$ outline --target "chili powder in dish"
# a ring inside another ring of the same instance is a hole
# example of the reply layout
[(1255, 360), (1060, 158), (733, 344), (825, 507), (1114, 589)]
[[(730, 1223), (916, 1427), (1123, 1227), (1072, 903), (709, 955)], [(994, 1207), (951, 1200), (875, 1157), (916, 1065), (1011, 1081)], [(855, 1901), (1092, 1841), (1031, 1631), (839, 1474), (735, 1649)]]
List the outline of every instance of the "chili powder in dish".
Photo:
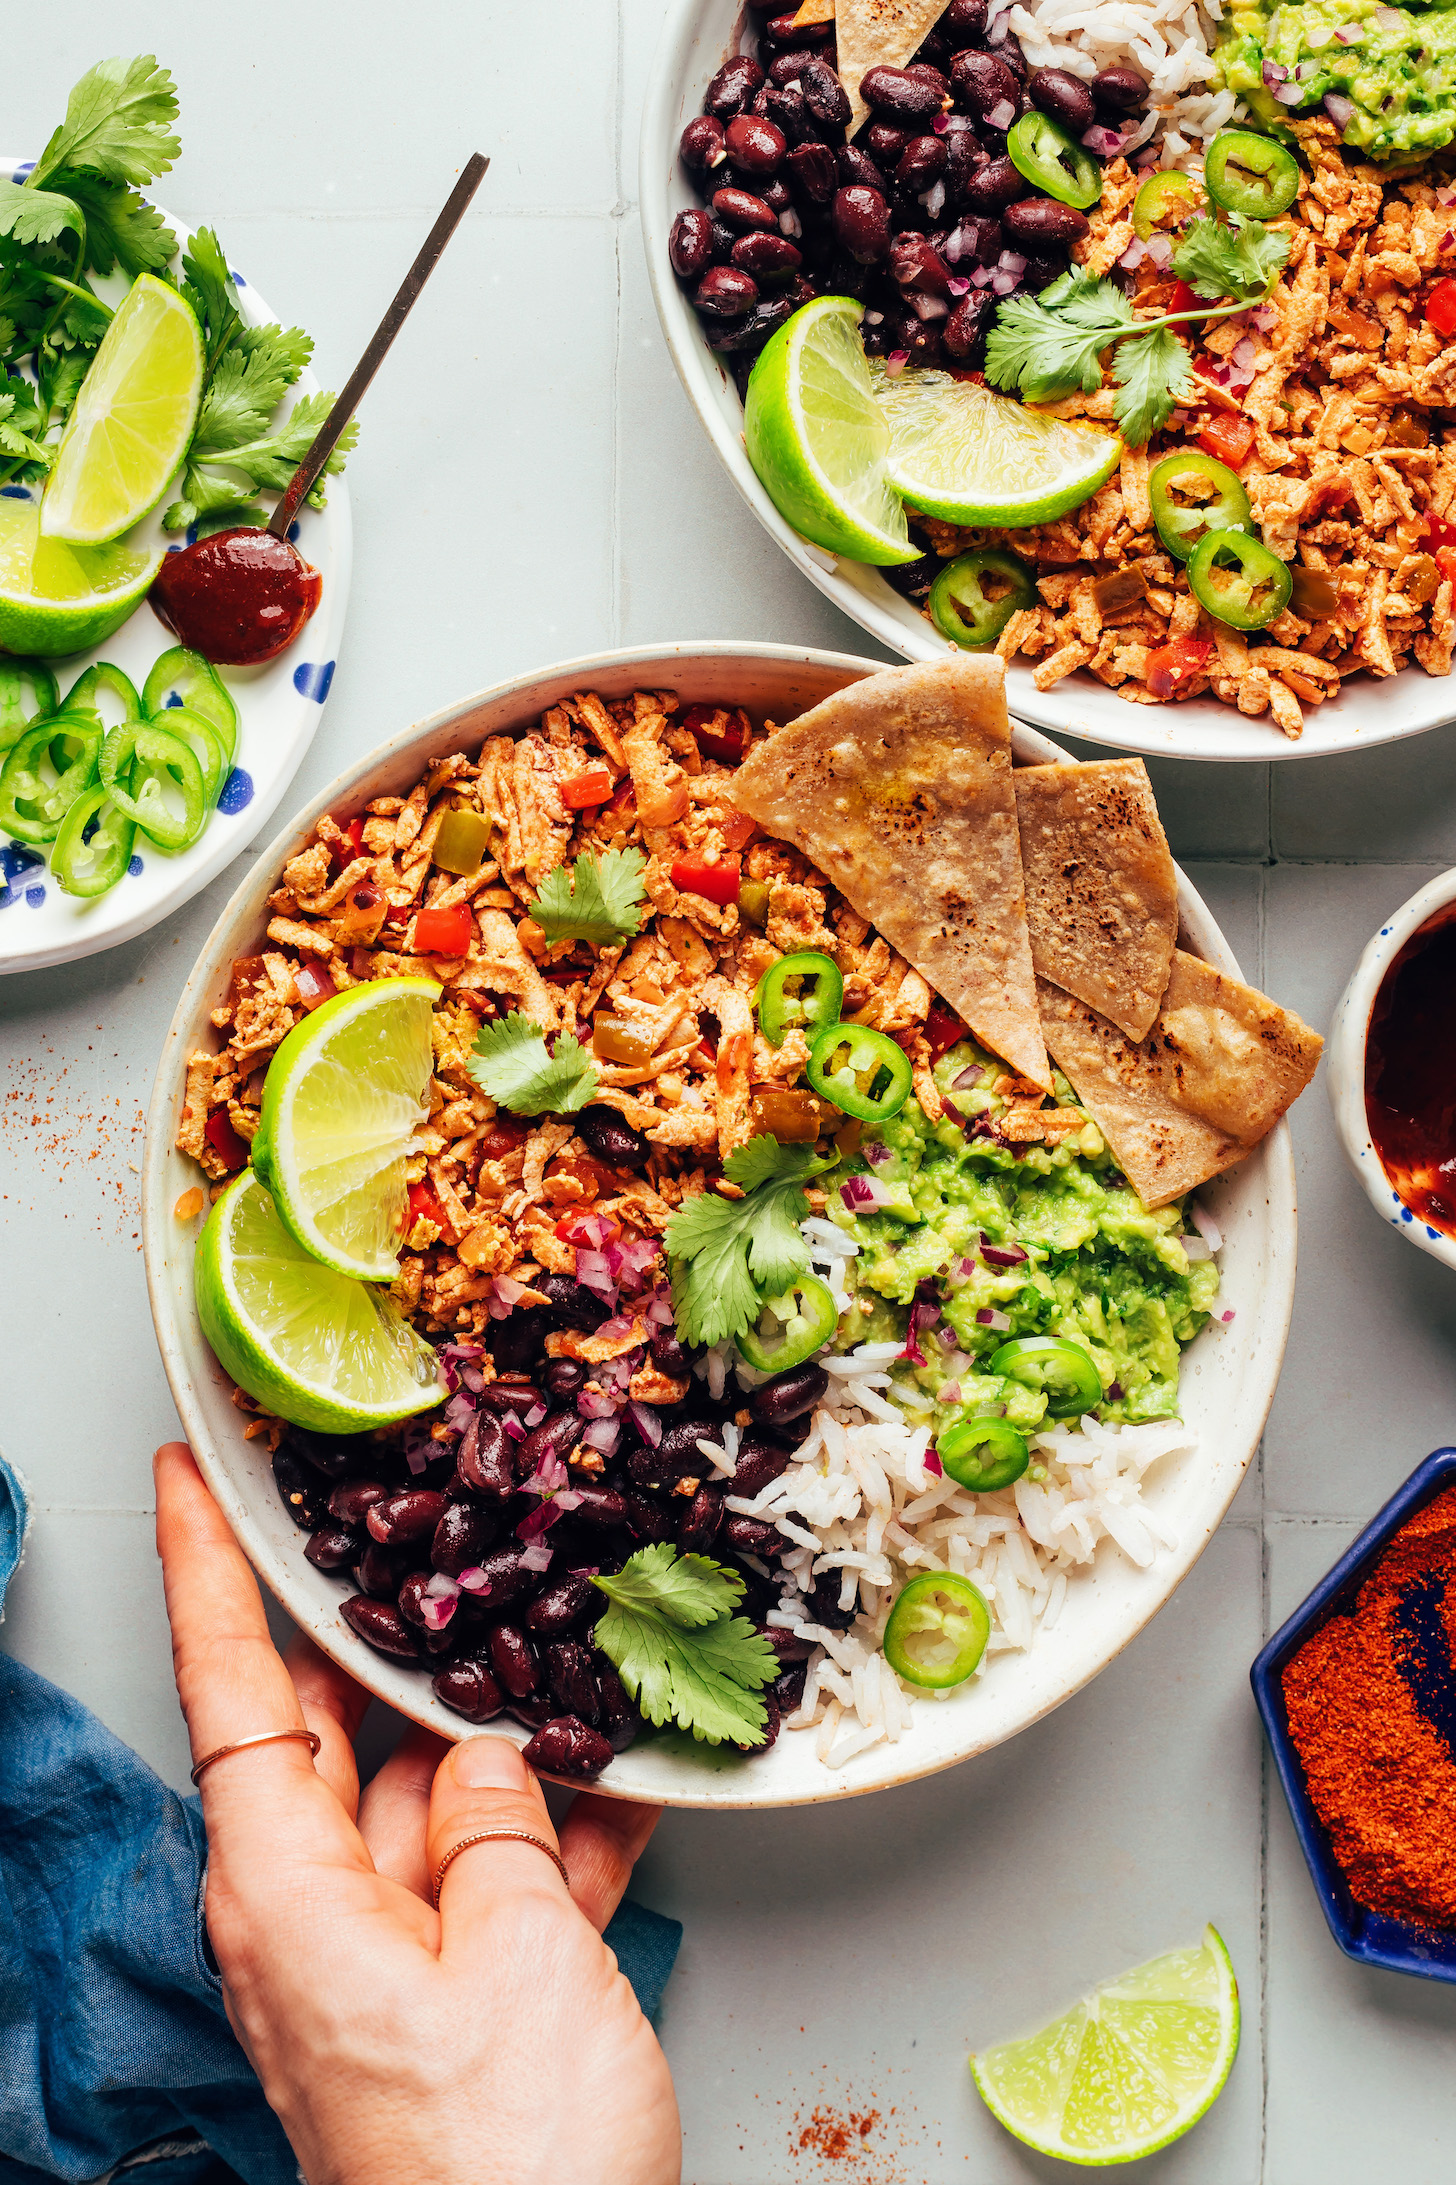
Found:
[(1456, 1235), (1456, 940), (1456, 910), (1448, 908), (1426, 923), (1406, 942), (1388, 967), (1372, 1008), (1367, 1040), (1365, 1089), (1367, 1124), (1382, 1166), (1402, 1201), (1419, 1219), (1449, 1235)]
[(1392, 1538), (1349, 1608), (1332, 1616), (1283, 1668), (1282, 1683), (1292, 1741), (1304, 1767), (1309, 1793), (1355, 1901), (1375, 1912), (1428, 1927), (1456, 1928), (1456, 1500), (1456, 1486), (1436, 1497)]

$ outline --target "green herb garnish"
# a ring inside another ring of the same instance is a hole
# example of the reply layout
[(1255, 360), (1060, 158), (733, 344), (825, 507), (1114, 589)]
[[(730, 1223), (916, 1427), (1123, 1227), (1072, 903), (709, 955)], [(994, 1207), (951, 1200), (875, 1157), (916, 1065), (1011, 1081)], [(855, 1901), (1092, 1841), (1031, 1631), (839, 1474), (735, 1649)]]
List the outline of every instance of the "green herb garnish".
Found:
[(529, 912), (550, 943), (576, 938), (604, 946), (635, 936), (641, 929), (646, 859), (642, 851), (634, 848), (576, 857), (569, 876), (565, 865), (550, 872)]
[(670, 1544), (661, 1543), (638, 1550), (617, 1574), (592, 1579), (610, 1605), (593, 1632), (593, 1641), (614, 1663), (626, 1689), (650, 1721), (659, 1726), (671, 1721), (705, 1743), (763, 1744), (767, 1717), (760, 1691), (781, 1673), (777, 1652), (747, 1620), (732, 1613), (743, 1593), (742, 1577), (712, 1560), (695, 1554), (680, 1555)]
[(743, 1188), (746, 1197), (731, 1201), (708, 1191), (690, 1199), (672, 1215), (664, 1231), (671, 1262), (672, 1295), (678, 1334), (684, 1342), (712, 1345), (741, 1332), (757, 1319), (763, 1297), (781, 1294), (809, 1267), (809, 1252), (799, 1226), (809, 1212), (802, 1183), (835, 1165), (802, 1145), (781, 1146), (774, 1137), (763, 1134), (734, 1151), (723, 1165), (728, 1179)]
[(599, 1079), (585, 1051), (572, 1035), (559, 1035), (549, 1050), (541, 1026), (515, 1010), (506, 1017), (482, 1027), (467, 1065), (479, 1088), (499, 1104), (521, 1114), (574, 1113), (595, 1097)]

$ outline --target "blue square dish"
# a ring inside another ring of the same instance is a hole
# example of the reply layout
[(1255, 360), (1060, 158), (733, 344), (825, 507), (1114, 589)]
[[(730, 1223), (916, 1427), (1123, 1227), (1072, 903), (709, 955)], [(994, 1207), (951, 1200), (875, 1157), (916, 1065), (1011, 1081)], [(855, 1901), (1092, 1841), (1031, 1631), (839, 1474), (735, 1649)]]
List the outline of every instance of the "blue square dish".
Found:
[(1291, 1739), (1282, 1686), (1283, 1667), (1331, 1614), (1349, 1608), (1380, 1552), (1411, 1517), (1456, 1480), (1456, 1449), (1446, 1447), (1431, 1454), (1386, 1504), (1294, 1614), (1267, 1643), (1251, 1669), (1251, 1683), (1293, 1821), (1327, 1923), (1339, 1947), (1354, 1960), (1391, 1970), (1456, 1984), (1456, 1933), (1440, 1933), (1376, 1913), (1355, 1902), (1309, 1795), (1304, 1770)]

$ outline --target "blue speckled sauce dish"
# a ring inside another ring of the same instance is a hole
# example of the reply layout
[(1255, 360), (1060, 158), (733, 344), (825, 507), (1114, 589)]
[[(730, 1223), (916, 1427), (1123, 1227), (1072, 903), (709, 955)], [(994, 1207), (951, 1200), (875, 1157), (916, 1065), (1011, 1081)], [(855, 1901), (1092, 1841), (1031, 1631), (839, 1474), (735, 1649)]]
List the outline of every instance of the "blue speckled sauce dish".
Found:
[(1456, 1984), (1456, 1934), (1429, 1930), (1369, 1910), (1354, 1900), (1332, 1850), (1330, 1840), (1309, 1796), (1304, 1771), (1290, 1735), (1282, 1684), (1283, 1668), (1331, 1615), (1348, 1610), (1377, 1558), (1396, 1533), (1435, 1496), (1456, 1483), (1456, 1448), (1444, 1448), (1429, 1455), (1381, 1510), (1299, 1608), (1271, 1638), (1252, 1666), (1251, 1683), (1289, 1809), (1328, 1926), (1340, 1948), (1359, 1963)]
[(1410, 938), (1439, 912), (1456, 901), (1455, 868), (1427, 883), (1384, 923), (1367, 946), (1337, 1006), (1325, 1054), (1326, 1082), (1340, 1138), (1352, 1167), (1379, 1215), (1423, 1250), (1456, 1269), (1456, 1239), (1427, 1223), (1406, 1205), (1384, 1169), (1368, 1128), (1365, 1094), (1366, 1050), (1372, 1007), (1390, 965)]

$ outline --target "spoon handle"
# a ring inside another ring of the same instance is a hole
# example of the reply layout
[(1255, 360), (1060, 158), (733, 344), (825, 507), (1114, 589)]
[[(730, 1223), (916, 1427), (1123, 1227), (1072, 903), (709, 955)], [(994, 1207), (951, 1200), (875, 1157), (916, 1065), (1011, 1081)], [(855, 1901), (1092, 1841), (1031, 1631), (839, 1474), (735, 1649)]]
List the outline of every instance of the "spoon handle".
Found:
[(284, 539), (304, 498), (315, 483), (483, 179), (490, 161), (478, 153), (472, 155), (360, 360), (289, 483), (266, 528), (272, 535)]

